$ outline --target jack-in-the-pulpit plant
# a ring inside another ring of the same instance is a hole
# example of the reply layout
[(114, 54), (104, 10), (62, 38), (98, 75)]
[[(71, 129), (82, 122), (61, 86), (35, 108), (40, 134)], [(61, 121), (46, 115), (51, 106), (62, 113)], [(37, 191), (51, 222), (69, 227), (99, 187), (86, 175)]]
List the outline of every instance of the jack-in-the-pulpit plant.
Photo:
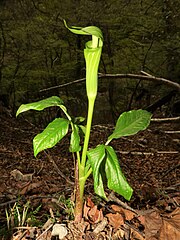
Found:
[[(128, 136), (136, 134), (138, 131), (146, 129), (150, 123), (151, 113), (144, 110), (134, 110), (122, 113), (118, 119), (114, 130), (107, 140), (105, 144), (99, 145), (92, 149), (88, 149), (95, 100), (97, 95), (98, 81), (98, 69), (102, 51), (103, 43), (103, 36), (101, 31), (98, 27), (90, 26), (82, 28), (80, 27), (68, 27), (65, 21), (64, 22), (65, 26), (72, 32), (76, 34), (87, 35), (92, 35), (92, 40), (87, 42), (84, 50), (84, 54), (86, 65), (86, 89), (88, 101), (88, 106), (87, 123), (84, 130), (80, 117), (73, 120), (69, 114), (61, 98), (54, 96), (48, 98), (40, 101), (21, 105), (17, 111), (16, 117), (23, 112), (30, 110), (35, 110), (40, 111), (48, 107), (57, 106), (63, 111), (66, 117), (64, 118), (56, 118), (39, 134), (33, 139), (34, 156), (36, 157), (38, 153), (46, 149), (51, 148), (57, 144), (63, 137), (65, 137), (70, 129), (71, 134), (69, 151), (76, 154), (76, 159), (77, 161), (75, 175), (76, 188), (75, 219), (77, 221), (81, 221), (82, 216), (84, 189), (87, 178), (93, 173), (94, 185), (94, 192), (104, 199), (107, 199), (104, 189), (104, 183), (107, 183), (108, 188), (123, 196), (126, 200), (130, 200), (133, 191), (121, 170), (119, 161), (113, 147), (109, 146), (109, 144), (113, 139), (117, 139), (123, 136)], [(80, 129), (85, 131), (84, 144), (80, 147)]]

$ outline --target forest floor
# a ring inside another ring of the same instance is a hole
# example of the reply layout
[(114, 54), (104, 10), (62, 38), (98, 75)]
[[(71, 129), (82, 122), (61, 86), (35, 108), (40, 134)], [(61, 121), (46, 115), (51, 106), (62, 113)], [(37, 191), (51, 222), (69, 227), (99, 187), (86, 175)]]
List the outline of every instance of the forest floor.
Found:
[[(1, 239), (51, 239), (52, 228), (54, 232), (56, 227), (62, 234), (62, 239), (124, 239), (140, 240), (145, 239), (168, 239), (175, 240), (180, 239), (180, 194), (179, 190), (180, 162), (179, 154), (180, 146), (179, 134), (164, 132), (179, 130), (179, 123), (151, 123), (148, 129), (131, 137), (127, 137), (112, 141), (112, 145), (116, 151), (119, 158), (121, 167), (127, 179), (134, 190), (133, 197), (129, 202), (117, 195), (106, 189), (109, 200), (110, 201), (106, 202), (94, 195), (92, 179), (88, 180), (85, 192), (86, 203), (84, 208), (83, 223), (74, 224), (73, 220), (74, 174), (74, 164), (72, 156), (68, 151), (69, 140), (67, 138), (52, 149), (39, 154), (36, 159), (33, 155), (32, 140), (34, 136), (42, 130), (21, 117), (17, 119), (1, 115), (0, 116), (0, 233)], [(107, 137), (112, 131), (112, 126), (108, 125), (94, 125), (92, 131), (90, 145), (95, 146), (100, 143), (104, 143)], [(12, 235), (8, 237), (8, 223)], [(63, 233), (67, 236), (63, 238)]]

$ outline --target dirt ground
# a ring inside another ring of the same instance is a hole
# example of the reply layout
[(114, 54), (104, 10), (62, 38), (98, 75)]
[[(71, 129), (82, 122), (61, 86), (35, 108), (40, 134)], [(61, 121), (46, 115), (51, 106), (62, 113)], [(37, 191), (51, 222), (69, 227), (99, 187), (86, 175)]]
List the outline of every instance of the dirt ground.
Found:
[[(109, 204), (95, 196), (93, 189), (93, 183), (91, 179), (87, 182), (85, 194), (87, 201), (84, 217), (87, 228), (80, 232), (82, 236), (76, 237), (72, 227), (70, 232), (74, 235), (63, 239), (172, 239), (178, 239), (180, 235), (180, 214), (179, 210), (180, 196), (179, 192), (180, 160), (179, 154), (180, 144), (179, 133), (170, 131), (178, 131), (180, 126), (179, 122), (169, 123), (152, 123), (148, 129), (131, 137), (127, 137), (112, 141), (112, 145), (116, 151), (119, 158), (121, 167), (130, 184), (134, 190), (133, 196), (130, 202), (125, 201), (123, 198), (117, 195), (112, 195), (111, 191), (106, 190), (107, 195), (111, 196)], [(5, 236), (7, 221), (6, 210), (12, 209), (15, 203), (24, 204), (30, 200), (31, 211), (36, 209), (41, 206), (36, 218), (41, 224), (46, 222), (51, 209), (59, 222), (64, 223), (71, 220), (72, 215), (67, 199), (73, 199), (74, 185), (74, 164), (72, 156), (68, 151), (69, 138), (63, 140), (54, 148), (39, 154), (37, 158), (33, 157), (32, 138), (43, 129), (33, 125), (26, 119), (20, 118), (16, 119), (2, 114), (0, 116), (0, 232), (1, 240)], [(109, 125), (95, 125), (92, 129), (92, 134), (90, 142), (91, 147), (101, 143), (104, 143), (107, 137), (112, 131), (113, 127)], [(122, 222), (118, 224), (119, 219), (122, 218), (122, 212), (127, 206), (127, 211), (133, 211), (139, 216), (135, 219), (124, 212), (125, 218)], [(97, 233), (93, 229), (103, 222), (105, 218), (107, 221), (103, 229)], [(98, 206), (94, 215), (90, 211), (96, 206)], [(166, 219), (173, 219), (173, 225), (172, 221), (168, 226)], [(125, 207), (121, 205), (122, 202), (127, 203)], [(148, 225), (151, 219), (153, 227)], [(140, 235), (135, 237), (132, 233)], [(122, 210), (117, 210), (118, 206)], [(58, 200), (58, 204), (54, 199)], [(165, 223), (165, 230), (163, 227)]]

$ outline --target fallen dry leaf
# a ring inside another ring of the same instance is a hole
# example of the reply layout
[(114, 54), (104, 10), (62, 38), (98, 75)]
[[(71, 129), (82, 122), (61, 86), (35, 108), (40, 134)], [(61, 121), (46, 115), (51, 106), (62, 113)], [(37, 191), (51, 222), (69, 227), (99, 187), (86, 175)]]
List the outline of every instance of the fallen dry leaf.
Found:
[(96, 204), (94, 207), (89, 210), (88, 215), (90, 220), (94, 223), (98, 223), (103, 220), (103, 214), (102, 209), (98, 210)]
[(30, 174), (25, 174), (21, 173), (18, 169), (15, 169), (11, 171), (10, 174), (15, 180), (16, 181), (20, 181), (25, 182), (32, 181), (32, 178), (34, 173)]
[(86, 220), (88, 220), (88, 213), (90, 209), (90, 208), (91, 207), (87, 206), (87, 202), (85, 200), (83, 211), (83, 215)]
[(38, 187), (42, 186), (42, 182), (35, 182), (37, 183), (32, 183), (26, 186), (21, 190), (20, 194), (23, 195), (27, 194), (28, 192), (36, 188), (40, 188)]
[(107, 219), (108, 217), (109, 223), (109, 224), (115, 228), (116, 229), (117, 229), (122, 225), (124, 224), (124, 220), (123, 216), (119, 213), (118, 212), (114, 214), (112, 213), (110, 213), (106, 214)]
[(158, 239), (159, 231), (162, 225), (162, 220), (158, 212), (154, 210), (150, 211), (152, 212), (146, 214), (145, 217), (145, 239), (147, 240), (154, 239), (152, 238), (157, 239)]
[(133, 219), (136, 215), (135, 213), (129, 210), (123, 208), (117, 205), (111, 205), (112, 209), (115, 211), (120, 213), (124, 216), (125, 220), (128, 220), (129, 221)]
[(133, 240), (145, 240), (145, 238), (138, 232), (132, 229), (131, 228), (131, 232), (130, 239)]
[(176, 209), (166, 217), (163, 218), (163, 221), (162, 226), (160, 230), (160, 240), (165, 240), (163, 239), (171, 240), (175, 240), (180, 239), (180, 208), (178, 208)]
[(87, 196), (87, 203), (86, 203), (88, 207), (93, 208), (95, 205), (89, 196), (88, 198)]
[(97, 225), (93, 232), (96, 234), (98, 234), (103, 231), (106, 226), (108, 223), (107, 219), (105, 216), (102, 221)]

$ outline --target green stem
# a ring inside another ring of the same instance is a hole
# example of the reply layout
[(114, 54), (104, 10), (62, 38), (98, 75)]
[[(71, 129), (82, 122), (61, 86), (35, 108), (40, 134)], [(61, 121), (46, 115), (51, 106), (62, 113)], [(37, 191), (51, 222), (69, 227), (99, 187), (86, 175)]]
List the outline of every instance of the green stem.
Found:
[[(86, 131), (84, 143), (83, 149), (81, 162), (81, 166), (84, 170), (86, 162), (86, 157), (89, 141), (91, 128), (93, 113), (95, 100), (95, 96), (94, 98), (89, 98), (88, 105), (88, 113), (87, 122)], [(84, 177), (84, 172), (83, 175)], [(82, 177), (81, 175), (80, 177)]]
[(84, 177), (79, 178), (80, 193), (80, 199), (82, 200), (83, 199), (84, 191), (85, 183), (87, 179), (90, 175), (92, 173), (92, 169), (91, 167)]
[(95, 96), (94, 98), (89, 98), (88, 105), (88, 113), (87, 122), (85, 138), (84, 143), (82, 154), (82, 156), (80, 164), (78, 164), (79, 168), (79, 183), (80, 193), (80, 197), (81, 201), (83, 199), (85, 183), (87, 179), (87, 177), (91, 174), (91, 170), (90, 172), (89, 170), (85, 177), (85, 170), (86, 160), (86, 156), (88, 148), (89, 141), (91, 128), (93, 113), (95, 100)]

